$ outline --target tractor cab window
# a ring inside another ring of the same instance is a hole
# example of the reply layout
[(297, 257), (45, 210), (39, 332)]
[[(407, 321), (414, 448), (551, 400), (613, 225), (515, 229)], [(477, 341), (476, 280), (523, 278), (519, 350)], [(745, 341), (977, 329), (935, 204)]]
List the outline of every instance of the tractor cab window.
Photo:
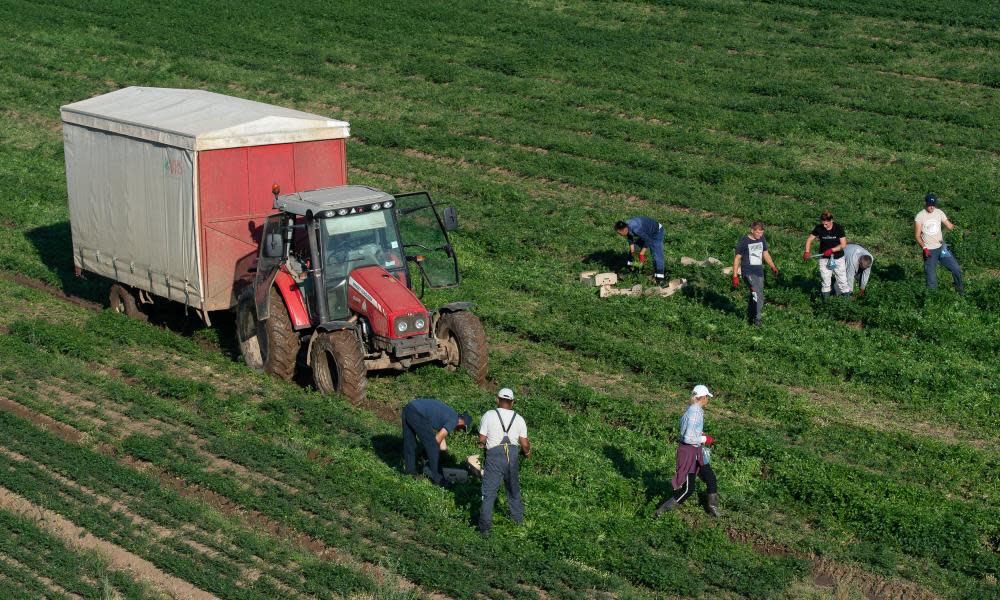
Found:
[(342, 319), (350, 316), (347, 300), (347, 278), (354, 269), (367, 266), (381, 266), (393, 275), (406, 268), (391, 210), (381, 210), (324, 219), (321, 226), (322, 249), (330, 319)]
[(413, 280), (422, 279), (429, 288), (453, 287), (459, 282), (457, 258), (448, 238), (445, 225), (438, 212), (437, 207), (426, 192), (396, 195), (396, 209), (399, 215), (399, 226), (407, 257), (410, 258)]

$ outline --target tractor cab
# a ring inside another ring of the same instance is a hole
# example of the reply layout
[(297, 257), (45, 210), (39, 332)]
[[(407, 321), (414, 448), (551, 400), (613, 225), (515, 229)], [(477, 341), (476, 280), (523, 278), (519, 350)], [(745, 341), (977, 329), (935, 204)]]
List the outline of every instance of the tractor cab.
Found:
[[(445, 208), (443, 220), (429, 195), (423, 192), (394, 196), (366, 186), (340, 186), (285, 195), (276, 195), (274, 208), (280, 212), (268, 218), (264, 226), (255, 288), (264, 296), (269, 282), (278, 271), (285, 270), (299, 282), (310, 313), (310, 323), (315, 326), (352, 317), (349, 300), (352, 272), (365, 267), (375, 267), (386, 272), (408, 288), (413, 289), (415, 279), (420, 279), (420, 285), (434, 288), (455, 286), (459, 282), (457, 259), (446, 232), (455, 228), (457, 222), (452, 207)], [(267, 299), (258, 296), (258, 304)]]
[[(247, 291), (239, 323), (241, 346), (250, 363), (268, 371), (267, 357), (282, 351), (281, 342), (293, 336), (283, 329), (292, 329), (298, 338), (309, 342), (308, 360), (312, 363), (317, 387), (324, 391), (343, 391), (345, 361), (352, 355), (366, 370), (394, 368), (403, 370), (413, 364), (436, 360), (452, 366), (464, 366), (480, 383), (485, 377), (486, 365), (485, 336), (468, 303), (451, 303), (431, 313), (414, 291), (418, 279), (420, 290), (455, 286), (459, 283), (458, 262), (447, 233), (457, 227), (457, 218), (451, 206), (440, 211), (427, 192), (393, 195), (366, 186), (338, 186), (283, 195), (275, 184), (275, 213), (264, 222), (253, 289)], [(358, 395), (354, 384), (349, 395)], [(283, 354), (291, 354), (291, 342)]]

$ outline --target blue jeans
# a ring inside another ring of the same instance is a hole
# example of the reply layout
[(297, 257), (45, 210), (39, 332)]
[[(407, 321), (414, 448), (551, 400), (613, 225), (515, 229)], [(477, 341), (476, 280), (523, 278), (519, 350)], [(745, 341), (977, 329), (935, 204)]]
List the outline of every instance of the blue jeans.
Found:
[[(656, 236), (648, 246), (648, 248), (653, 257), (655, 269), (655, 274), (663, 276), (665, 272), (664, 238), (665, 234), (663, 227), (661, 226), (658, 231)], [(640, 240), (636, 245), (641, 248), (646, 245), (644, 240)]]
[(952, 273), (955, 289), (960, 293), (964, 292), (964, 286), (962, 273), (958, 262), (949, 249), (946, 255), (942, 255), (942, 251), (947, 248), (947, 244), (941, 247), (936, 249), (930, 250), (930, 256), (924, 260), (924, 267), (927, 287), (933, 289), (937, 288), (937, 267), (939, 263)]

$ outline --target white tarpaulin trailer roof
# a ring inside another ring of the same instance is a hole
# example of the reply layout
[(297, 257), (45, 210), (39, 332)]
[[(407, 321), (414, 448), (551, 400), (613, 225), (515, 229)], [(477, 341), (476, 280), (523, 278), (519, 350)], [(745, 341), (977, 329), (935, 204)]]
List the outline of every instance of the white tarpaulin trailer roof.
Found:
[(329, 139), (349, 138), (349, 123), (295, 110), (200, 90), (139, 87), (129, 87), (117, 91), (63, 106), (61, 112), (63, 122), (151, 141), (161, 144), (194, 151)]

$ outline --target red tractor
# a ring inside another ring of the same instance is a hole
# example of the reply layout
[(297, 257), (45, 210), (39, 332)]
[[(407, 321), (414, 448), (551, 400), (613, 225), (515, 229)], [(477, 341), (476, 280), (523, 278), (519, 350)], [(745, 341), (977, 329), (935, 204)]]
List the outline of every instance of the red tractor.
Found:
[(324, 393), (339, 392), (356, 401), (364, 398), (368, 370), (401, 369), (436, 360), (451, 368), (464, 368), (479, 385), (486, 380), (488, 353), (484, 329), (467, 302), (452, 302), (430, 312), (413, 291), (416, 276), (429, 288), (453, 287), (459, 283), (458, 261), (447, 234), (458, 226), (453, 206), (440, 211), (426, 191), (394, 196), (366, 186), (347, 185), (281, 195), (277, 184), (273, 187), (275, 213), (265, 219), (253, 282), (242, 291), (237, 308), (237, 335), (242, 356), (250, 367), (290, 380), (304, 346), (306, 363), (312, 368), (315, 386)]

